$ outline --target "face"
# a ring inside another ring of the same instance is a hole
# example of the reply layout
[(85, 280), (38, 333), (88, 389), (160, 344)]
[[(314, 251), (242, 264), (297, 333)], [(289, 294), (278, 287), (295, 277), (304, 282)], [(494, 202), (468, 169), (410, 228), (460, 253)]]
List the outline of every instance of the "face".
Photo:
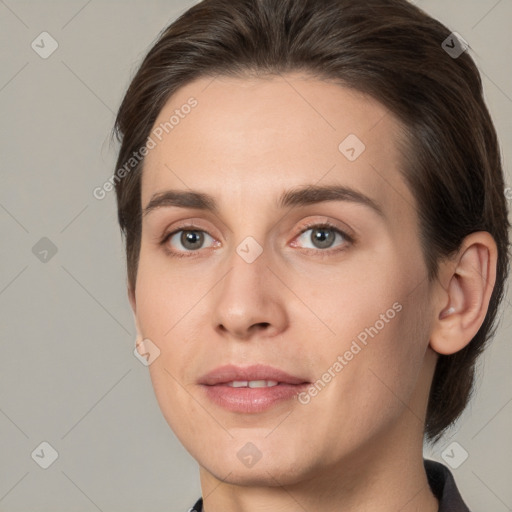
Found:
[[(172, 129), (153, 131), (155, 144), (145, 157), (141, 193), (144, 214), (139, 265), (135, 293), (131, 298), (140, 333), (160, 355), (148, 366), (158, 403), (170, 427), (207, 474), (232, 483), (272, 485), (308, 480), (351, 462), (352, 468), (377, 450), (396, 449), (409, 438), (421, 443), (424, 413), (434, 360), (428, 347), (431, 304), (427, 271), (420, 247), (415, 201), (400, 174), (399, 123), (380, 103), (358, 92), (296, 73), (268, 79), (202, 78), (180, 89), (160, 112), (155, 129), (175, 115)], [(198, 196), (181, 196), (193, 192), (209, 196)]]

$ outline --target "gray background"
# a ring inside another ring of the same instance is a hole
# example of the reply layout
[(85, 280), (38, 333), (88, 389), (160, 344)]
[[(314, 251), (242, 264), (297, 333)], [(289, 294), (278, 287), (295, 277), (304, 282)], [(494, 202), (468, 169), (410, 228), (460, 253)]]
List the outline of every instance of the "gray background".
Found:
[[(45, 1), (0, 0), (0, 105), (2, 117), (0, 192), (0, 350), (0, 511), (186, 511), (200, 494), (196, 463), (180, 445), (160, 413), (147, 370), (134, 356), (134, 322), (126, 295), (124, 255), (116, 219), (114, 192), (101, 201), (93, 198), (92, 189), (103, 184), (113, 172), (117, 147), (108, 143), (114, 115), (131, 77), (161, 29), (196, 2), (179, 0), (127, 1)], [(512, 320), (510, 294), (502, 309), (498, 336), (481, 361), (479, 372), (484, 377), (471, 404), (458, 424), (433, 448), (425, 447), (426, 456), (443, 462), (443, 451), (459, 462), (466, 451), (469, 457), (453, 472), (462, 494), (472, 510), (512, 511), (512, 390), (510, 385)], [(512, 78), (510, 52), (512, 45), (512, 0), (423, 0), (415, 3), (462, 35), (469, 42), (483, 78), (487, 101), (499, 133), (509, 187), (512, 155)], [(46, 440), (58, 453), (58, 459), (45, 471), (30, 456)], [(58, 42), (57, 50), (44, 60), (30, 46), (44, 30)], [(48, 245), (49, 238), (58, 252), (41, 253)]]

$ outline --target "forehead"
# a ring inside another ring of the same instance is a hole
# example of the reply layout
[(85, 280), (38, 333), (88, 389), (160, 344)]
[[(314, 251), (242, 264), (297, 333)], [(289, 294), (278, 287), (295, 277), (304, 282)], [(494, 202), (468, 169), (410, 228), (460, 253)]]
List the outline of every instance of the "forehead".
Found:
[(168, 101), (159, 114), (151, 133), (154, 145), (145, 158), (142, 182), (142, 206), (146, 206), (153, 195), (169, 189), (192, 189), (215, 195), (219, 204), (242, 207), (269, 205), (286, 189), (306, 184), (342, 184), (362, 191), (395, 215), (409, 214), (414, 200), (399, 173), (401, 159), (398, 144), (402, 132), (400, 123), (385, 107), (372, 98), (357, 91), (304, 75), (289, 74), (268, 78), (203, 77), (179, 89)]

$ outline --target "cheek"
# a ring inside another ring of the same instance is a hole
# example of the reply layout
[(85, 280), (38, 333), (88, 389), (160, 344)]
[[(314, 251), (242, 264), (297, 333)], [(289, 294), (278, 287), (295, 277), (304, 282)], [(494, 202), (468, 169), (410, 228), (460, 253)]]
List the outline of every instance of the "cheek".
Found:
[[(169, 367), (169, 359), (161, 357), (149, 366), (150, 375), (155, 396), (161, 412), (169, 426), (180, 441), (189, 450), (193, 449), (192, 455), (200, 459), (202, 450), (209, 448), (205, 444), (209, 443), (211, 438), (221, 438), (223, 434), (218, 423), (212, 421), (205, 408), (201, 406), (199, 401), (192, 399), (187, 384), (183, 382), (176, 368)], [(207, 436), (204, 431), (204, 424), (210, 428)]]
[[(353, 446), (358, 446), (363, 440), (376, 437), (403, 414), (409, 417), (408, 408), (418, 417), (422, 417), (414, 398), (423, 361), (424, 343), (419, 334), (417, 311), (405, 307), (379, 331), (359, 331), (368, 334), (365, 345), (355, 336), (339, 337), (335, 343), (324, 345), (326, 349), (322, 355), (322, 364), (317, 366), (317, 380), (329, 379), (329, 367), (335, 375), (325, 387), (318, 380), (317, 393), (304, 408), (304, 414), (311, 418), (315, 418), (315, 433), (324, 439), (328, 439), (329, 453), (325, 454), (326, 459)], [(336, 361), (343, 367), (335, 366)]]
[(191, 308), (200, 299), (200, 291), (197, 286), (191, 286), (191, 277), (185, 273), (174, 270), (171, 262), (163, 255), (151, 255), (142, 247), (137, 275), (136, 292), (137, 314), (139, 318), (139, 323), (144, 335), (149, 338), (153, 337), (157, 340), (165, 341), (171, 338), (175, 328)]
[(196, 298), (191, 295), (200, 293), (196, 286), (195, 292), (178, 276), (174, 276), (156, 263), (149, 265), (141, 256), (136, 291), (137, 315), (142, 337), (150, 339), (158, 347), (159, 355), (149, 367), (151, 377), (156, 396), (165, 415), (167, 416), (162, 407), (169, 408), (180, 399), (182, 390), (190, 383), (186, 371), (197, 356), (197, 346), (190, 342), (194, 337), (200, 339), (194, 330), (196, 323), (191, 320), (200, 308), (200, 304), (196, 306), (196, 310), (190, 308), (199, 301), (200, 295)]
[[(413, 294), (397, 294), (398, 300), (392, 304), (400, 306), (400, 311), (393, 315), (389, 309), (385, 313), (381, 322), (374, 320), (370, 329), (366, 328), (364, 332), (369, 334), (368, 340), (358, 373), (359, 386), (367, 403), (373, 403), (381, 413), (393, 416), (403, 410), (405, 404), (412, 408), (417, 406), (412, 404), (413, 396), (421, 373), (429, 337), (427, 330), (423, 289), (419, 289)], [(370, 337), (370, 332), (376, 333), (374, 337)], [(384, 323), (387, 318), (389, 323)]]
[(324, 323), (324, 335), (327, 340), (348, 340), (374, 325), (377, 321), (382, 331), (380, 316), (390, 310), (388, 317), (399, 315), (393, 307), (409, 290), (405, 275), (401, 269), (401, 262), (396, 260), (390, 248), (382, 244), (378, 250), (355, 253), (337, 266), (311, 267), (292, 274), (286, 278), (293, 283), (293, 289), (296, 294), (308, 308), (312, 314), (308, 315), (311, 325), (316, 322), (321, 329)]
[[(328, 287), (321, 292), (314, 285), (316, 276), (300, 281), (301, 287), (297, 292), (309, 297), (308, 304), (329, 329), (325, 328), (321, 339), (316, 339), (321, 350), (315, 350), (313, 354), (318, 379), (332, 380), (333, 385), (329, 384), (320, 392), (328, 401), (337, 402), (340, 406), (332, 409), (333, 420), (339, 416), (353, 416), (353, 422), (365, 421), (380, 411), (390, 410), (408, 400), (419, 375), (428, 341), (425, 307), (428, 290), (422, 274), (421, 262), (400, 260), (400, 255), (389, 252), (371, 260), (361, 259), (355, 263), (350, 272), (332, 272), (328, 280)], [(324, 373), (329, 371), (337, 376), (331, 379)], [(308, 288), (315, 291), (307, 295)]]

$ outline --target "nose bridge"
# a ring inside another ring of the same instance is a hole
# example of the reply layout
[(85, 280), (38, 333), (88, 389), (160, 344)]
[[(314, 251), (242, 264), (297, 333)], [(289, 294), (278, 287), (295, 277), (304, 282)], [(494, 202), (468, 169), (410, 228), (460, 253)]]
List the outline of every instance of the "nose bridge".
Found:
[(235, 336), (241, 338), (247, 336), (252, 326), (256, 324), (264, 324), (274, 331), (282, 329), (286, 316), (280, 296), (279, 287), (272, 284), (274, 276), (267, 267), (270, 262), (270, 253), (265, 250), (262, 243), (252, 236), (247, 236), (233, 248), (225, 263), (229, 269), (221, 283), (215, 295), (213, 318), (215, 328), (221, 326)]
[(234, 293), (236, 297), (245, 294), (253, 300), (261, 300), (261, 296), (265, 295), (268, 284), (268, 271), (269, 255), (262, 244), (252, 236), (247, 236), (234, 247), (228, 259), (228, 264), (231, 270), (226, 277), (225, 287), (227, 292)]
[(236, 220), (231, 226), (230, 236), (232, 239), (229, 244), (232, 253), (228, 257), (231, 270), (229, 278), (232, 279), (236, 278), (250, 282), (267, 271), (266, 266), (269, 261), (270, 244), (266, 241), (269, 227), (266, 222), (265, 216), (261, 214), (263, 202), (267, 200), (260, 197), (255, 188), (252, 194), (237, 194), (237, 198), (229, 205), (231, 217)]

